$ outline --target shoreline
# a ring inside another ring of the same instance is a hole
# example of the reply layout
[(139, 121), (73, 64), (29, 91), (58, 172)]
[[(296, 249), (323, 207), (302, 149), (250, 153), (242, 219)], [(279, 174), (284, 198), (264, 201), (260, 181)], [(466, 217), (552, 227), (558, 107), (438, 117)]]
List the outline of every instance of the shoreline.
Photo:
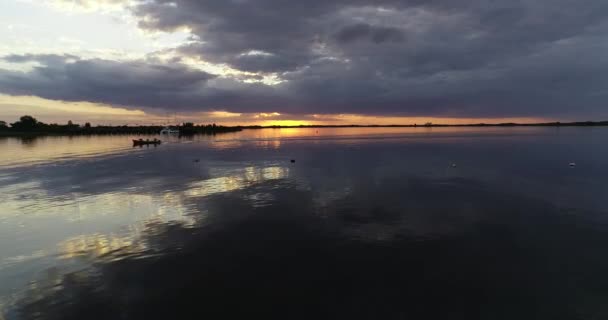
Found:
[[(9, 137), (26, 138), (30, 138), (50, 136), (108, 136), (114, 135), (117, 136), (160, 136), (160, 130), (145, 130), (138, 131), (139, 127), (127, 127), (125, 131), (125, 127), (121, 127), (114, 130), (88, 130), (66, 131), (14, 131), (10, 129), (6, 130), (0, 131), (0, 138)], [(193, 131), (184, 130), (179, 136), (210, 135), (241, 131), (241, 128), (233, 127), (221, 127), (220, 129)]]
[[(588, 121), (584, 122), (563, 122), (535, 123), (500, 123), (488, 124), (484, 123), (472, 124), (427, 124), (419, 125), (415, 124), (405, 125), (304, 125), (286, 126), (282, 125), (270, 126), (262, 126), (258, 125), (248, 126), (222, 126), (215, 129), (197, 130), (193, 132), (189, 132), (181, 133), (180, 136), (211, 135), (234, 132), (240, 131), (244, 129), (270, 129), (293, 128), (433, 128), (456, 127), (604, 127), (608, 126), (608, 121)], [(122, 135), (145, 136), (151, 136), (160, 135), (154, 130), (134, 126), (132, 127), (105, 127), (101, 130), (87, 129), (72, 131), (14, 131), (11, 129), (0, 130), (0, 138), (8, 137), (25, 138), (31, 138), (47, 136), (81, 136), (104, 135)]]
[(419, 125), (415, 124), (371, 125), (302, 125), (286, 126), (282, 125), (270, 126), (261, 126), (257, 125), (249, 126), (235, 126), (244, 129), (254, 129), (277, 128), (402, 128), (421, 128), (444, 127), (523, 127), (569, 127), (578, 126), (582, 127), (593, 126), (608, 126), (608, 121), (585, 121), (583, 122), (558, 122), (536, 123), (488, 123), (466, 124), (423, 124)]

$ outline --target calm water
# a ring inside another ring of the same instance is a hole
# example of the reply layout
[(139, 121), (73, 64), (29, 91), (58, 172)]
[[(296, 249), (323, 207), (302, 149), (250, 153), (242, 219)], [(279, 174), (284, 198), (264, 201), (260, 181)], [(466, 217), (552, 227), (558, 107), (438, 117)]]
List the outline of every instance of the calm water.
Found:
[(196, 318), (369, 319), (608, 319), (608, 128), (347, 128), (343, 129), (268, 129), (173, 140), (156, 147), (131, 148), (129, 136), (99, 137), (51, 137), (27, 140), (0, 137), (0, 319), (192, 319)]

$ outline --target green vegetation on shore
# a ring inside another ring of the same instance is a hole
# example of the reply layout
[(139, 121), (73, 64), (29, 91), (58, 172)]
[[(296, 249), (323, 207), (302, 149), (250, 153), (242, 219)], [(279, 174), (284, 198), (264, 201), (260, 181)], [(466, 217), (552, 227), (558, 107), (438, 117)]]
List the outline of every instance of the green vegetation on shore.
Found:
[[(51, 135), (99, 135), (122, 134), (139, 134), (146, 135), (159, 134), (163, 127), (159, 126), (93, 126), (88, 122), (83, 125), (75, 124), (70, 121), (66, 125), (54, 124), (47, 124), (39, 121), (33, 117), (27, 115), (21, 117), (20, 120), (9, 125), (4, 121), (0, 121), (0, 136), (28, 136)], [(184, 123), (173, 128), (180, 130), (180, 135), (210, 134), (240, 131), (242, 128), (234, 127), (217, 126), (216, 124), (204, 125), (195, 125), (192, 123)]]

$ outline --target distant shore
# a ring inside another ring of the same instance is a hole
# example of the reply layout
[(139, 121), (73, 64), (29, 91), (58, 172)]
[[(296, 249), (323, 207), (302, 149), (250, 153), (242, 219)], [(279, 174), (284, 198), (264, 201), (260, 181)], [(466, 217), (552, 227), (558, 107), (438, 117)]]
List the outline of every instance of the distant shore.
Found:
[[(52, 127), (51, 126), (26, 130), (6, 127), (0, 129), (0, 137), (27, 137), (50, 136), (75, 136), (98, 135), (158, 135), (164, 127), (160, 126), (89, 126), (91, 127), (73, 126), (69, 127), (65, 126)], [(236, 127), (230, 127), (211, 125), (201, 126), (177, 126), (173, 128), (179, 130), (179, 135), (184, 136), (201, 134), (206, 135), (212, 135), (221, 133), (241, 131), (243, 129)]]
[(243, 129), (236, 127), (227, 127), (215, 124), (199, 125), (188, 122), (180, 125), (165, 127), (167, 126), (149, 125), (129, 126), (125, 125), (121, 126), (105, 126), (101, 125), (93, 126), (87, 121), (84, 125), (76, 124), (69, 120), (67, 124), (47, 123), (41, 122), (29, 115), (20, 116), (20, 120), (9, 124), (5, 121), (0, 121), (0, 137), (26, 137), (49, 136), (71, 136), (94, 135), (156, 135), (161, 133), (161, 130), (168, 128), (178, 132), (182, 136), (201, 134), (213, 135), (219, 133), (239, 131)]
[[(577, 127), (608, 126), (608, 121), (588, 121), (584, 122), (558, 122), (536, 123), (497, 123), (489, 124), (485, 123), (469, 124), (436, 124), (428, 123), (424, 124), (390, 125), (325, 125), (267, 126), (254, 125), (248, 126), (226, 126), (206, 125), (194, 126), (196, 125), (178, 126), (173, 128), (180, 130), (180, 135), (184, 136), (201, 134), (208, 135), (240, 131), (244, 129), (289, 128), (423, 128), (446, 127)], [(60, 127), (46, 127), (38, 129), (26, 130), (21, 130), (14, 128), (5, 127), (0, 129), (0, 137), (27, 137), (50, 136), (72, 136), (95, 135), (158, 135), (163, 128), (162, 126), (88, 126), (84, 127), (80, 126), (74, 126), (70, 127), (62, 126)]]
[(431, 123), (421, 124), (409, 124), (405, 125), (401, 124), (387, 125), (311, 125), (277, 126), (261, 126), (257, 125), (249, 126), (237, 126), (238, 128), (247, 129), (281, 128), (360, 128), (372, 128), (409, 127), (413, 128), (438, 127), (516, 127), (520, 126), (527, 127), (533, 127), (537, 126), (541, 127), (582, 126), (608, 126), (608, 121), (586, 121), (584, 122), (557, 122), (535, 123), (495, 123), (489, 124), (485, 123), (467, 124), (435, 124)]
[[(162, 127), (152, 130), (144, 129), (140, 129), (136, 127), (130, 127), (128, 130), (123, 128), (114, 130), (84, 130), (56, 131), (26, 131), (6, 130), (0, 131), (0, 137), (28, 137), (51, 136), (75, 136), (98, 135), (159, 135)], [(224, 133), (241, 131), (242, 129), (235, 127), (223, 127), (206, 130), (180, 131), (179, 136), (201, 135), (211, 135)]]

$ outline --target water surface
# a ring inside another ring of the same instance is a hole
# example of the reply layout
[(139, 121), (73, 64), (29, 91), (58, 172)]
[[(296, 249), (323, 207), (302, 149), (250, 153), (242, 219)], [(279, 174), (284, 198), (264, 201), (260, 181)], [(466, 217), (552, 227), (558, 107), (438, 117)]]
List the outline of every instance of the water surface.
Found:
[(131, 148), (129, 136), (49, 137), (26, 140), (0, 137), (0, 304), (6, 319), (92, 319), (219, 318), (262, 316), (271, 318), (442, 319), (600, 319), (608, 318), (608, 265), (607, 189), (608, 173), (607, 128), (308, 128), (255, 130), (186, 139), (172, 138), (157, 147)]

